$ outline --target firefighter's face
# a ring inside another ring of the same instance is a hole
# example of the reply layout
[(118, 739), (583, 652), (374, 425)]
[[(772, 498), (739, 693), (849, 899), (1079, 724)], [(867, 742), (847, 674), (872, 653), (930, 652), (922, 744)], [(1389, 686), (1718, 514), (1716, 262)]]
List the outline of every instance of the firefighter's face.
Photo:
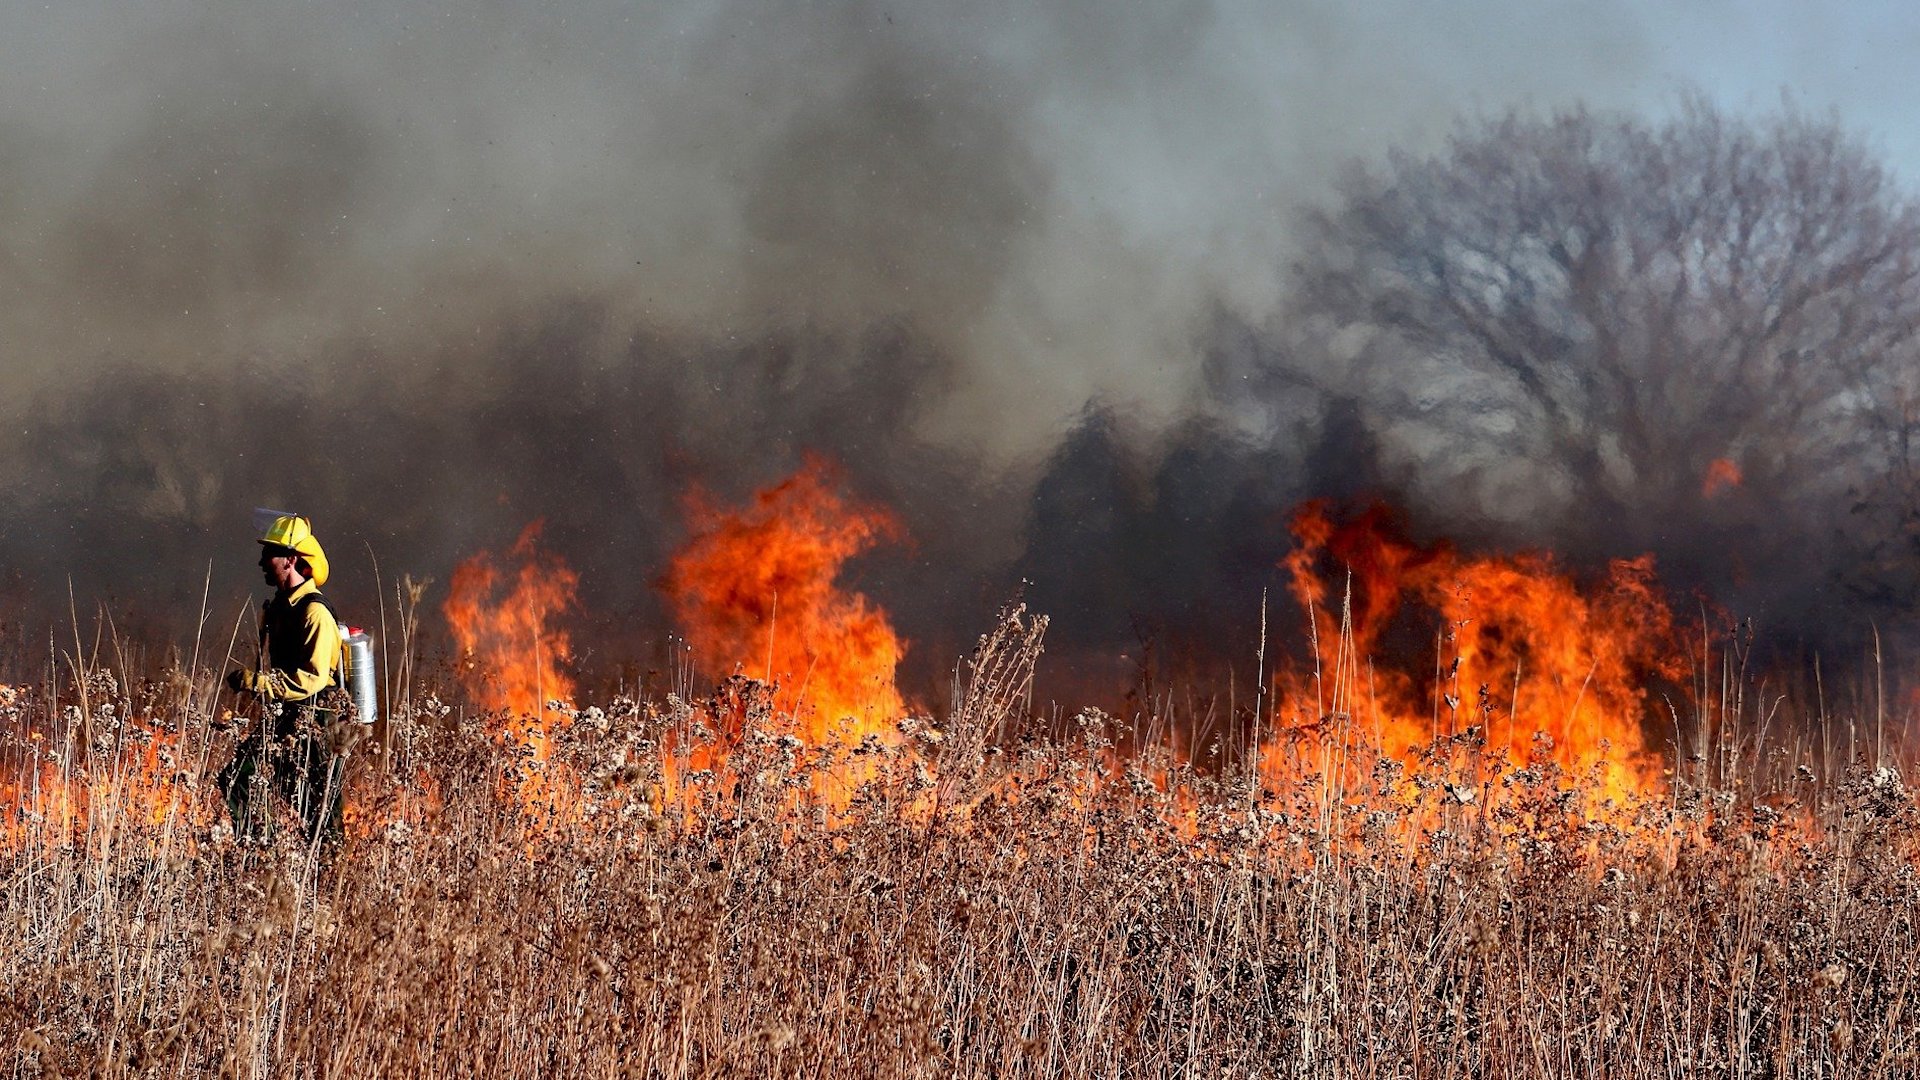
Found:
[(263, 546), (259, 563), (266, 583), (275, 587), (291, 589), (304, 580), (297, 568), (298, 555), (288, 549)]

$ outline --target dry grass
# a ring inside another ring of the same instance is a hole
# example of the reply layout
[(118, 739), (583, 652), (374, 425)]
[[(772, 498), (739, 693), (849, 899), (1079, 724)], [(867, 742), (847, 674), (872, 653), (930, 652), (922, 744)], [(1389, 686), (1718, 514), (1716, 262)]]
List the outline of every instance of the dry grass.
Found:
[[(208, 724), (208, 676), (133, 689), (101, 669), (7, 703), (10, 773), (44, 776), (11, 796), (13, 840), (0, 857), (0, 1038), (19, 1076), (1026, 1076), (1882, 1076), (1920, 1071), (1913, 993), (1919, 812), (1894, 772), (1842, 768), (1756, 803), (1745, 790), (1692, 788), (1601, 814), (1576, 780), (1539, 767), (1494, 780), (1467, 736), (1350, 783), (1303, 766), (1277, 791), (1203, 780), (1156, 761), (1115, 762), (1101, 715), (1083, 714), (1072, 738), (1024, 737), (1022, 651), (1038, 637), (1002, 631), (939, 733), (875, 741), (843, 762), (796, 750), (751, 683), (730, 686), (729, 766), (696, 782), (688, 749), (702, 714), (678, 703), (611, 702), (576, 715), (550, 774), (579, 798), (559, 822), (524, 812), (487, 718), (448, 713), (424, 695), (389, 758), (356, 758), (354, 835), (336, 851), (235, 848), (209, 784), (233, 740)], [(124, 782), (157, 736), (177, 774), (157, 802)], [(55, 779), (91, 794), (77, 828), (37, 816)]]

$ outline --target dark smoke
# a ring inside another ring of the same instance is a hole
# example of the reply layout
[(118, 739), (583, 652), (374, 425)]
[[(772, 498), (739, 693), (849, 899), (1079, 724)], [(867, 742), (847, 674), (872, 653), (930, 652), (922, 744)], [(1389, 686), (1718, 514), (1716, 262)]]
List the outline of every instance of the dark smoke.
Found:
[[(110, 367), (82, 391), (47, 394), (18, 436), (20, 466), (5, 493), (9, 505), (33, 508), (0, 524), (9, 567), (25, 581), (64, 581), (76, 562), (162, 628), (197, 606), (210, 562), (216, 599), (252, 588), (251, 505), (320, 510), (342, 606), (373, 618), (375, 560), (390, 586), (401, 572), (445, 581), (447, 568), (479, 547), (501, 547), (531, 520), (544, 520), (543, 543), (568, 557), (587, 583), (582, 605), (605, 664), (647, 654), (666, 628), (654, 581), (683, 532), (683, 497), (695, 483), (730, 501), (792, 470), (808, 449), (831, 445), (860, 495), (896, 507), (912, 521), (948, 520), (958, 495), (972, 491), (979, 505), (1005, 504), (958, 463), (907, 436), (923, 390), (943, 378), (944, 364), (901, 329), (878, 327), (855, 339), (796, 334), (730, 348), (615, 335), (602, 308), (581, 303), (527, 314), (524, 331), (478, 356), (458, 347), (413, 362), (403, 374), (374, 356), (333, 362), (325, 384), (290, 380), (271, 370), (244, 370), (219, 383), (130, 365)], [(966, 534), (927, 528), (902, 556), (984, 573), (986, 565)], [(984, 531), (1005, 530), (990, 509), (974, 517)], [(937, 575), (918, 584), (948, 585), (961, 578)], [(921, 601), (930, 610), (946, 599), (937, 592)]]
[[(1795, 632), (1812, 632), (1791, 610), (1832, 576), (1739, 593), (1819, 535), (1777, 535), (1744, 578), (1712, 562), (1765, 508), (1669, 543), (1462, 505), (1461, 472), (1437, 483), (1377, 390), (1349, 376), (1282, 303), (1303, 205), (1337, 203), (1332, 177), (1351, 155), (1433, 148), (1463, 101), (1583, 98), (1635, 107), (1658, 71), (1649, 29), (1620, 14), (1586, 12), (1576, 26), (1494, 5), (1411, 6), (1362, 21), (1333, 6), (1182, 3), (1118, 15), (1110, 5), (1068, 2), (955, 12), (951, 5), (699, 3), (654, 10), (583, 0), (561, 5), (504, 3), (450, 13), (371, 3), (332, 12), (273, 2), (10, 9), (0, 62), (0, 350), (0, 592), (29, 639), (65, 614), (67, 585), (155, 640), (188, 640), (209, 568), (215, 624), (254, 592), (251, 508), (280, 505), (314, 514), (334, 554), (342, 603), (375, 612), (374, 573), (445, 579), (454, 561), (544, 518), (546, 543), (581, 571), (587, 665), (604, 674), (651, 663), (669, 629), (654, 583), (682, 532), (681, 498), (694, 483), (732, 499), (786, 475), (812, 449), (838, 460), (853, 491), (901, 513), (912, 543), (865, 558), (855, 574), (914, 639), (915, 681), (929, 686), (1013, 594), (1052, 614), (1060, 672), (1130, 680), (1158, 666), (1215, 682), (1246, 678), (1291, 508), (1307, 497), (1397, 500), (1423, 529), (1494, 547), (1551, 542), (1588, 561), (1658, 545), (1678, 584), (1746, 597)], [(1889, 577), (1874, 603), (1892, 611), (1905, 587)]]

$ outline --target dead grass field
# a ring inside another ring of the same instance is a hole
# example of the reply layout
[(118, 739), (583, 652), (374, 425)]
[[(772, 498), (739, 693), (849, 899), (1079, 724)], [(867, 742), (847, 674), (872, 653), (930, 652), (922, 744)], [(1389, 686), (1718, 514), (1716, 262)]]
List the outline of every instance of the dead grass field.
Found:
[(1895, 771), (1858, 763), (1804, 771), (1774, 755), (1771, 787), (1686, 782), (1636, 805), (1601, 807), (1579, 777), (1487, 760), (1469, 731), (1404, 761), (1342, 759), (1326, 740), (1274, 744), (1263, 785), (1196, 777), (1155, 756), (1117, 758), (1108, 719), (1086, 712), (1061, 737), (1023, 734), (1009, 669), (976, 678), (936, 734), (930, 727), (826, 757), (797, 746), (750, 683), (730, 687), (731, 728), (673, 701), (603, 703), (572, 716), (530, 799), (526, 763), (500, 745), (493, 720), (426, 700), (353, 760), (351, 837), (337, 849), (235, 847), (211, 783), (234, 738), (210, 725), (211, 674), (139, 685), (105, 669), (6, 699), (6, 845), (0, 861), (0, 1039), (16, 1076), (453, 1077), (937, 1076), (942, 1077), (1869, 1077), (1920, 1074), (1914, 990), (1920, 812)]

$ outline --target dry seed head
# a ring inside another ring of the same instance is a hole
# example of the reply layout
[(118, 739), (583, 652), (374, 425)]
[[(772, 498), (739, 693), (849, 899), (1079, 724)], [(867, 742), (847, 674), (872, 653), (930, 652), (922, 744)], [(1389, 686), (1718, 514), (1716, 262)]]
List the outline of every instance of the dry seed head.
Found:
[(1837, 1021), (1829, 1033), (1829, 1040), (1832, 1047), (1837, 1053), (1845, 1053), (1851, 1049), (1854, 1039), (1853, 1028), (1844, 1018)]
[(43, 1080), (58, 1080), (63, 1075), (53, 1060), (54, 1047), (46, 1038), (37, 1032), (29, 1031), (20, 1039), (20, 1048), (23, 1053), (38, 1053), (40, 1074)]
[(359, 741), (368, 726), (357, 723), (333, 723), (325, 730), (325, 741), (330, 751), (337, 755), (345, 755)]
[(1837, 988), (1841, 986), (1848, 980), (1849, 970), (1843, 962), (1837, 960), (1828, 964), (1816, 973), (1813, 980), (1816, 986), (1826, 988)]
[(783, 1049), (791, 1043), (795, 1036), (794, 1028), (783, 1025), (774, 1025), (757, 1031), (754, 1036), (754, 1041), (764, 1050), (777, 1051)]
[(1761, 950), (1763, 959), (1769, 967), (1777, 970), (1782, 967), (1785, 961), (1785, 955), (1780, 946), (1770, 939), (1763, 941)]

